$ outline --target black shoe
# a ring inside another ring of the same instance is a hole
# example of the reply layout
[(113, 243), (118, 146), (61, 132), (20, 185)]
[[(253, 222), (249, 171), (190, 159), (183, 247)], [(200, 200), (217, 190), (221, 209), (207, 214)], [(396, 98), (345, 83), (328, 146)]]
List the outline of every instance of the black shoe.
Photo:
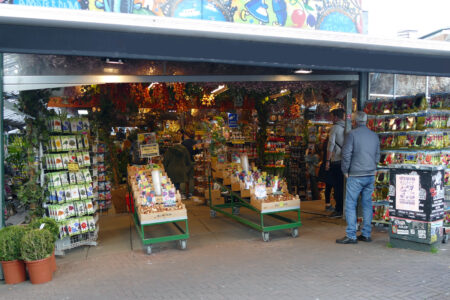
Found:
[(328, 216), (331, 218), (340, 218), (342, 217), (342, 213), (340, 213), (335, 211)]
[(357, 238), (358, 241), (371, 242), (372, 242), (372, 241), (371, 237), (366, 237), (362, 235), (359, 235)]
[(351, 239), (346, 236), (346, 237), (340, 239), (336, 239), (336, 243), (341, 244), (357, 244), (357, 239)]

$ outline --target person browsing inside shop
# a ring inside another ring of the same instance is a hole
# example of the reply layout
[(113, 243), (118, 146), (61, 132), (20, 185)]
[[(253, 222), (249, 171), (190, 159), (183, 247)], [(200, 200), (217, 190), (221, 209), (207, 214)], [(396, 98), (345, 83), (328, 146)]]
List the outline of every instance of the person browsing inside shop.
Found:
[[(342, 172), (347, 179), (346, 188), (346, 196), (345, 209), (347, 225), (346, 234), (345, 238), (337, 239), (335, 243), (344, 244), (354, 244), (358, 241), (371, 242), (372, 202), (372, 195), (374, 187), (376, 168), (380, 158), (380, 145), (378, 135), (373, 132), (366, 127), (367, 119), (367, 114), (363, 112), (356, 112), (356, 128), (349, 132), (346, 137), (342, 152), (342, 162), (341, 166)], [(363, 225), (361, 235), (356, 236), (357, 218), (356, 208), (358, 199), (361, 193), (361, 198), (363, 214)]]
[(335, 206), (335, 211), (329, 217), (342, 217), (343, 211), (343, 190), (344, 180), (343, 175), (341, 169), (341, 155), (342, 149), (344, 142), (344, 136), (345, 128), (344, 117), (345, 113), (343, 109), (339, 108), (332, 111), (334, 125), (331, 129), (327, 149), (327, 153), (326, 170), (329, 170), (332, 181), (331, 185), (332, 185), (334, 190)]

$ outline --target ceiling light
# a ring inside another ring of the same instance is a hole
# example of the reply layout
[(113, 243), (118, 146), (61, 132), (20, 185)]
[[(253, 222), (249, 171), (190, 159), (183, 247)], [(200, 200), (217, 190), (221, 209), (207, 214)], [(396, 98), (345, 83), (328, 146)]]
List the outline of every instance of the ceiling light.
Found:
[(125, 63), (121, 60), (123, 59), (116, 59), (106, 58), (106, 63), (113, 64), (123, 64)]
[(211, 92), (211, 94), (213, 94), (217, 95), (226, 91), (227, 90), (229, 89), (224, 85), (219, 85), (218, 87)]
[(152, 89), (157, 83), (158, 85), (158, 82), (152, 82), (148, 87), (148, 89)]
[(88, 110), (78, 110), (78, 114), (81, 115), (88, 115)]
[(309, 70), (305, 69), (297, 69), (299, 70), (295, 70), (294, 73), (299, 74), (308, 74), (312, 73), (312, 71), (310, 68)]

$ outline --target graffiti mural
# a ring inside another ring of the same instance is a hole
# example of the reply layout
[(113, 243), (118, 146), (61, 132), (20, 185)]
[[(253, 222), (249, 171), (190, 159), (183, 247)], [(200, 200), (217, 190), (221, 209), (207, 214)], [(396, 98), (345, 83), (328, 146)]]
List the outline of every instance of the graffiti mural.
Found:
[(361, 0), (0, 0), (0, 3), (8, 3), (32, 6), (53, 7), (72, 9), (92, 10), (119, 13), (127, 13), (167, 17), (209, 20), (273, 26), (280, 26), (316, 30), (322, 30), (359, 33), (363, 33)]

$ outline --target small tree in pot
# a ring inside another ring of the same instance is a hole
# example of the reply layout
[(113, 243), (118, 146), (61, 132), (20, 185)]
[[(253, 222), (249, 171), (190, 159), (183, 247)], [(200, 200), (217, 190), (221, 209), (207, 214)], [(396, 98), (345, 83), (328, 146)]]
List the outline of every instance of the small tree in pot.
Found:
[(21, 226), (9, 226), (0, 230), (0, 261), (1, 261), (4, 273), (5, 281), (8, 284), (16, 284), (22, 282), (26, 280), (26, 275), (24, 262), (21, 259), (21, 251), (20, 246), (22, 238), (25, 232), (25, 227)]
[(30, 279), (33, 284), (45, 283), (52, 279), (52, 275), (51, 256), (54, 250), (54, 238), (48, 229), (33, 229), (26, 232), (22, 239), (21, 250), (22, 257), (27, 265)]
[[(34, 219), (29, 225), (29, 227), (33, 229), (40, 229), (43, 223), (44, 224), (43, 228), (51, 232), (53, 238), (52, 242), (55, 243), (59, 236), (59, 227), (56, 221), (52, 219), (47, 217), (42, 217), (44, 218)], [(53, 250), (51, 259), (52, 271), (55, 272), (57, 268), (56, 263), (55, 255)]]

